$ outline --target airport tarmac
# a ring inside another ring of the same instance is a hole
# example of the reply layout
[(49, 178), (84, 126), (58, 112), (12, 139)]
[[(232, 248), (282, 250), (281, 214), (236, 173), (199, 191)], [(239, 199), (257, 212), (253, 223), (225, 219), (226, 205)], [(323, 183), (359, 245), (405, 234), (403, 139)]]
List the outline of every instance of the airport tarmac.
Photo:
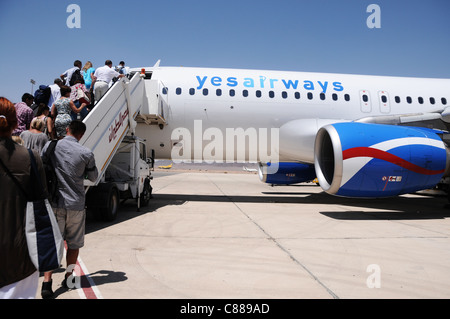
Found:
[[(407, 195), (386, 199), (353, 199), (333, 197), (323, 192), (320, 187), (312, 183), (289, 186), (271, 186), (260, 182), (256, 172), (244, 172), (241, 167), (232, 169), (157, 169), (153, 174), (153, 198), (148, 206), (137, 212), (134, 201), (124, 202), (116, 222), (103, 222), (87, 218), (85, 245), (81, 250), (77, 269), (82, 275), (79, 289), (67, 290), (60, 286), (64, 273), (63, 269), (57, 270), (52, 277), (56, 299), (332, 299), (407, 299), (450, 298), (450, 211), (445, 197), (431, 197), (420, 195)], [(40, 298), (40, 283), (37, 298)]]

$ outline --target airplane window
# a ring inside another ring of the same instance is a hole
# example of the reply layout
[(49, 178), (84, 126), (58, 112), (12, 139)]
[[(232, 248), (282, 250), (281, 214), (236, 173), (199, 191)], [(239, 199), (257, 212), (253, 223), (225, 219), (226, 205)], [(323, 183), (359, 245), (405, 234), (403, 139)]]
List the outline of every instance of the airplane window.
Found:
[(395, 96), (395, 101), (396, 103), (400, 103), (401, 101), (401, 100), (399, 96)]
[(422, 97), (418, 97), (418, 100), (419, 104), (423, 104), (424, 103), (424, 99)]
[(176, 90), (176, 94), (179, 95), (183, 94), (182, 93), (182, 89), (181, 88), (177, 88)]
[(320, 93), (320, 98), (321, 100), (325, 100), (326, 96), (325, 97), (325, 93)]
[(191, 95), (195, 95), (195, 89), (194, 88), (190, 88), (189, 93)]
[(260, 90), (258, 90), (256, 91), (256, 95), (259, 99), (262, 95), (262, 94)]
[(235, 90), (234, 89), (230, 89), (229, 94), (230, 96), (234, 97), (235, 95)]
[(295, 94), (294, 94), (296, 99), (300, 99), (300, 93), (299, 92), (295, 92)]
[(430, 97), (430, 103), (434, 105), (435, 103), (435, 98), (434, 97)]
[(407, 96), (406, 101), (407, 99), (407, 103), (411, 104), (412, 102), (412, 98), (409, 96)]
[(444, 106), (445, 104), (446, 106), (447, 102), (446, 98), (441, 98), (441, 101)]
[(367, 95), (365, 93), (362, 97), (362, 98), (364, 102), (368, 102), (368, 100), (369, 100)]
[(382, 94), (381, 99), (383, 103), (387, 103), (387, 98), (384, 94), (383, 96)]
[(350, 95), (349, 94), (345, 94), (344, 97), (345, 101), (350, 101)]
[(222, 94), (222, 90), (221, 89), (217, 89), (216, 91), (216, 95), (219, 96), (223, 95)]
[(274, 98), (275, 94), (274, 95), (274, 91), (269, 91), (269, 96), (270, 98)]
[(248, 90), (243, 90), (243, 95), (244, 97), (248, 97)]
[(338, 95), (335, 93), (332, 94), (332, 99), (335, 101), (339, 100), (338, 99)]
[(286, 91), (284, 91), (282, 92), (282, 96), (285, 100), (288, 96), (288, 95)]
[(207, 96), (209, 91), (208, 90), (206, 87), (204, 90), (203, 88), (203, 95), (206, 96)]
[(168, 88), (164, 87), (162, 89), (162, 94), (167, 95), (168, 91)]
[(312, 92), (308, 92), (307, 96), (309, 100), (312, 100), (313, 98), (313, 93)]

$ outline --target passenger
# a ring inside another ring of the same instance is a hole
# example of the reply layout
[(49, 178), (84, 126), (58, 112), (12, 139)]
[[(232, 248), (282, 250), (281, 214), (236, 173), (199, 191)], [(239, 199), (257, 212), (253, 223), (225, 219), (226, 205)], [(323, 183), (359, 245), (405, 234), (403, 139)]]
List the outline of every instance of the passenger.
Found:
[(22, 97), (22, 102), (18, 103), (15, 105), (18, 123), (17, 128), (13, 131), (12, 135), (18, 136), (24, 131), (29, 129), (32, 120), (34, 116), (33, 110), (29, 107), (33, 104), (34, 99), (33, 95), (29, 94), (30, 93), (25, 93)]
[(64, 82), (66, 86), (70, 86), (70, 81), (74, 72), (78, 69), (81, 73), (82, 62), (79, 60), (75, 60), (74, 63), (74, 67), (71, 68), (67, 70), (62, 74), (60, 76), (61, 80), (64, 81)]
[[(5, 171), (5, 166), (26, 190), (31, 190), (32, 186), (30, 179), (30, 156), (26, 148), (13, 142), (12, 137), (12, 132), (18, 124), (14, 104), (5, 98), (0, 96), (0, 159), (3, 165), (0, 162), (0, 232), (1, 236), (0, 245), (0, 299), (34, 299), (38, 290), (39, 274), (29, 256), (25, 234), (25, 215), (27, 200)], [(45, 176), (42, 166), (41, 157), (33, 150), (41, 178)]]
[(54, 84), (53, 84), (49, 86), (51, 89), (51, 95), (48, 104), (48, 108), (50, 109), (55, 101), (57, 101), (61, 96), (60, 89), (63, 84), (63, 82), (60, 78), (56, 78), (54, 81)]
[(93, 83), (94, 87), (94, 96), (95, 102), (98, 102), (101, 98), (107, 91), (110, 83), (114, 77), (123, 78), (125, 75), (119, 73), (112, 68), (112, 60), (105, 60), (105, 66), (97, 68), (94, 74), (94, 79)]
[(42, 130), (42, 132), (46, 134), (50, 139), (54, 139), (55, 138), (54, 131), (54, 127), (53, 120), (50, 115), (50, 110), (45, 104), (41, 103), (38, 108), (37, 115), (35, 118), (37, 118), (43, 121), (44, 123)]
[(85, 103), (81, 104), (81, 105), (78, 109), (70, 99), (71, 88), (67, 86), (61, 86), (61, 98), (56, 101), (53, 105), (51, 110), (51, 114), (54, 119), (55, 130), (56, 132), (56, 136), (59, 140), (64, 137), (66, 133), (66, 129), (72, 120), (71, 116), (71, 112), (79, 113), (86, 105)]
[(95, 71), (91, 62), (89, 61), (87, 61), (85, 65), (82, 70), (82, 71), (84, 82), (85, 85), (87, 90), (90, 90), (91, 88), (92, 81), (92, 77)]
[(124, 74), (126, 77), (127, 73), (127, 70), (125, 66), (125, 62), (124, 61), (120, 61), (119, 65), (116, 67), (116, 71), (120, 73), (120, 74)]
[(77, 80), (76, 80), (74, 85), (71, 86), (71, 91), (70, 98), (76, 107), (79, 108), (82, 103), (86, 104), (86, 107), (82, 109), (80, 113), (71, 112), (72, 121), (73, 120), (78, 119), (83, 120), (87, 115), (89, 111), (87, 107), (90, 103), (90, 101), (83, 98), (79, 98), (78, 89), (81, 89), (88, 98), (89, 99), (89, 92), (85, 86), (84, 81), (83, 79), (79, 79)]
[[(66, 137), (58, 142), (55, 148), (54, 161), (55, 169), (58, 180), (58, 190), (59, 198), (55, 212), (61, 232), (67, 244), (67, 248), (66, 261), (67, 265), (65, 277), (62, 283), (63, 288), (68, 288), (67, 281), (73, 270), (70, 266), (76, 264), (79, 253), (79, 249), (84, 246), (85, 223), (85, 195), (84, 182), (85, 176), (91, 181), (95, 181), (98, 176), (98, 172), (92, 151), (78, 143), (86, 131), (86, 125), (80, 121), (76, 120), (71, 122), (67, 129)], [(42, 286), (41, 295), (45, 298), (49, 298), (53, 296), (52, 283), (52, 272), (45, 272)], [(46, 151), (49, 143), (44, 148), (42, 154)]]
[(44, 121), (35, 117), (31, 122), (31, 126), (29, 130), (22, 132), (20, 136), (22, 139), (25, 147), (29, 149), (34, 149), (40, 154), (47, 141), (49, 140), (46, 134), (42, 132), (44, 125)]

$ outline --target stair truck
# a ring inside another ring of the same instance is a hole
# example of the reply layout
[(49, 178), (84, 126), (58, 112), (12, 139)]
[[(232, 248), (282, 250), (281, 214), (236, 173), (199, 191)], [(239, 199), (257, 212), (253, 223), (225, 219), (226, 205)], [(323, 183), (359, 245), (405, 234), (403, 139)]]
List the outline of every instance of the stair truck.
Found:
[(93, 182), (85, 179), (86, 199), (86, 208), (89, 213), (93, 213), (96, 219), (111, 221), (117, 217), (120, 202), (129, 199), (135, 199), (137, 203), (137, 209), (148, 204), (151, 197), (152, 188), (150, 184), (155, 155), (148, 157), (144, 140), (135, 135), (136, 117), (144, 104), (145, 93), (144, 74), (134, 73), (130, 80), (125, 77), (115, 83), (95, 105), (83, 121), (86, 125), (87, 129), (79, 143), (91, 149), (94, 154), (96, 163), (99, 173), (97, 180)]

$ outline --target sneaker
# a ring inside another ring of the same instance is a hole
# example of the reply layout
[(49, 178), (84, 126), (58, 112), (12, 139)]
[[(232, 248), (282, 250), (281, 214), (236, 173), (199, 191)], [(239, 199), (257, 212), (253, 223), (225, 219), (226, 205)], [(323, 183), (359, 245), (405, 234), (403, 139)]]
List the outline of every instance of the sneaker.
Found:
[(48, 281), (50, 282), (43, 282), (42, 285), (41, 291), (41, 295), (43, 299), (52, 299), (54, 295), (54, 293), (51, 286), (52, 286), (52, 281)]

